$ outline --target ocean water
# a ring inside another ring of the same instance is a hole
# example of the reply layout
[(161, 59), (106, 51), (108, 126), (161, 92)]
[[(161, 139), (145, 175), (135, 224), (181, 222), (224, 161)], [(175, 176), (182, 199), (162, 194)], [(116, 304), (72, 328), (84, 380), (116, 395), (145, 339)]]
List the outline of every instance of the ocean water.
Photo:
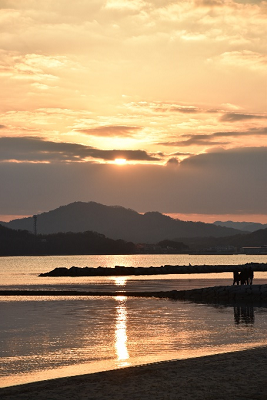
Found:
[[(0, 289), (7, 288), (47, 289), (52, 288), (80, 288), (97, 291), (119, 289), (124, 295), (109, 297), (30, 297), (24, 296), (0, 297), (0, 387), (64, 376), (94, 372), (165, 360), (187, 358), (242, 349), (266, 344), (267, 309), (258, 307), (236, 307), (210, 306), (163, 299), (147, 298), (132, 298), (130, 294), (131, 290), (167, 290), (226, 284), (232, 284), (232, 274), (171, 275), (154, 277), (109, 278), (40, 278), (38, 274), (60, 266), (113, 266), (117, 265), (134, 266), (186, 265), (238, 264), (249, 262), (267, 262), (267, 256), (198, 256), (176, 255), (142, 255), (138, 256), (85, 256), (63, 257), (0, 257)], [(255, 272), (255, 283), (267, 283), (267, 273)]]

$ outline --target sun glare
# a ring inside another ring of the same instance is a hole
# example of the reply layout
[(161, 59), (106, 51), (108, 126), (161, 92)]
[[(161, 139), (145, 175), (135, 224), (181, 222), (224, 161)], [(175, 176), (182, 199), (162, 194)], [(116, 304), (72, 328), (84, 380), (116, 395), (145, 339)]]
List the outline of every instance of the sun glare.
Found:
[(119, 165), (123, 165), (127, 163), (126, 162), (127, 160), (122, 158), (118, 158), (114, 160), (115, 164)]

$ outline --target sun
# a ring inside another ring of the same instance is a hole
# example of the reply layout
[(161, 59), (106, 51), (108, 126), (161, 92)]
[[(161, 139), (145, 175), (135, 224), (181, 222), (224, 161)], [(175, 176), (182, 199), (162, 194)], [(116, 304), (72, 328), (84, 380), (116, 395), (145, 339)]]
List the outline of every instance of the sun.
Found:
[(119, 165), (123, 165), (126, 164), (127, 160), (123, 158), (117, 158), (114, 160), (115, 164)]

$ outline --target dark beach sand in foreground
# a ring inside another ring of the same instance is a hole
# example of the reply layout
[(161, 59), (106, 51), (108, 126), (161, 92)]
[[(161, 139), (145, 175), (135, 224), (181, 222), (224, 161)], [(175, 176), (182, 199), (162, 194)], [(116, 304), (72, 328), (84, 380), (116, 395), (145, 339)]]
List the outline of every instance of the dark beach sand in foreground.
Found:
[(61, 399), (68, 400), (99, 400), (112, 399), (116, 400), (135, 399), (173, 400), (182, 399), (192, 400), (197, 399), (209, 400), (222, 399), (256, 399), (267, 400), (267, 347), (259, 347), (257, 348), (243, 351), (175, 361), (164, 362), (92, 374), (57, 379), (0, 389), (0, 400), (7, 400), (19, 399), (24, 400), (57, 400)]

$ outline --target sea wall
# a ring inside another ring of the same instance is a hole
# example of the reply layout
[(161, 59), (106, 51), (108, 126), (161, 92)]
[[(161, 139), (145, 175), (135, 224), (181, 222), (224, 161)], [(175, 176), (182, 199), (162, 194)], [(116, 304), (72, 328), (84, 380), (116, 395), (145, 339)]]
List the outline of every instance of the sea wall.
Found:
[(64, 267), (56, 268), (50, 272), (42, 273), (38, 276), (42, 277), (53, 276), (51, 277), (70, 276), (129, 276), (152, 275), (175, 274), (207, 273), (213, 273), (228, 272), (241, 271), (242, 269), (251, 267), (255, 271), (267, 271), (267, 263), (249, 263), (241, 265), (189, 265), (185, 266), (173, 265), (166, 265), (159, 267), (134, 267), (116, 266), (113, 268), (99, 266), (98, 268), (86, 267), (82, 268), (73, 266), (69, 268)]

